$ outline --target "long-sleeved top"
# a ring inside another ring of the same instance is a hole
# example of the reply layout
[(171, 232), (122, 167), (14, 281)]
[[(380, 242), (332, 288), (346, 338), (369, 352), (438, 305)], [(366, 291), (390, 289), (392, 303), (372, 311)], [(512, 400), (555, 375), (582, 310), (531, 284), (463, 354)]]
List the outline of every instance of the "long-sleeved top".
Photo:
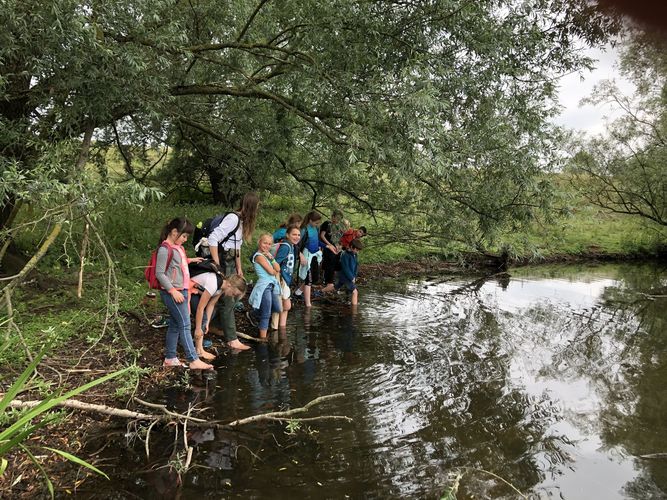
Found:
[[(184, 248), (180, 245), (173, 245), (166, 241), (158, 249), (156, 257), (156, 266), (155, 270), (156, 276), (162, 288), (168, 292), (174, 289), (181, 290), (190, 288), (190, 279), (187, 258)], [(167, 269), (167, 264), (170, 251), (171, 249), (172, 258)]]
[(243, 242), (242, 233), (243, 235), (243, 222), (239, 220), (239, 215), (235, 213), (229, 213), (221, 222), (209, 235), (207, 239), (210, 247), (218, 246), (219, 242), (223, 240), (227, 234), (234, 230), (238, 222), (238, 227), (235, 232), (223, 245), (223, 249), (226, 250), (234, 249), (239, 250)]
[(347, 281), (351, 281), (355, 279), (357, 274), (358, 265), (358, 261), (357, 254), (350, 251), (343, 251), (340, 258), (341, 272), (345, 277)]
[(292, 282), (292, 277), (296, 260), (296, 251), (294, 246), (288, 242), (280, 242), (275, 258), (281, 269), (281, 275), (286, 284), (290, 286)]

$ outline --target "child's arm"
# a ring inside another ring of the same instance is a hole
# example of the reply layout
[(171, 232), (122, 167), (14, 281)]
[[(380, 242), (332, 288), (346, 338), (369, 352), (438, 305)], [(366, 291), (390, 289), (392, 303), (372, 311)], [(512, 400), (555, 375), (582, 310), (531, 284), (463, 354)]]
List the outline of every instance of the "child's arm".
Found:
[(262, 266), (263, 269), (269, 274), (273, 276), (277, 276), (280, 271), (280, 267), (275, 260), (271, 256), (270, 258), (263, 254), (260, 254), (255, 257), (255, 262)]
[(240, 249), (236, 251), (235, 264), (237, 271), (237, 275), (242, 278), (243, 278), (243, 273), (240, 254)]
[(211, 298), (205, 308), (206, 314), (208, 319), (206, 329), (203, 333), (207, 333), (210, 322), (211, 319), (214, 312), (215, 305), (216, 305), (220, 297), (222, 297), (222, 294), (219, 294), (214, 297)]
[(174, 252), (172, 249), (165, 246), (161, 246), (158, 249), (156, 259), (156, 276), (162, 288), (171, 295), (175, 302), (179, 304), (183, 302), (185, 299), (181, 292), (174, 287), (173, 284), (167, 275), (167, 264), (169, 260), (170, 251), (172, 259), (174, 258)]
[(195, 315), (195, 324), (194, 337), (203, 336), (204, 332), (202, 331), (203, 313), (207, 306), (210, 301), (211, 297), (210, 293), (206, 290), (204, 290), (201, 295), (200, 299)]

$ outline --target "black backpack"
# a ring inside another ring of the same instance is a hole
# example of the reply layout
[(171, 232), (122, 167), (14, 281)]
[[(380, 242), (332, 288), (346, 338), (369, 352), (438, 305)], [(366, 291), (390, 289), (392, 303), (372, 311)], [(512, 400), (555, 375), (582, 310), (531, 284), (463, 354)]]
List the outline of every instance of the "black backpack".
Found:
[(211, 259), (205, 259), (198, 263), (189, 263), (188, 265), (190, 277), (193, 277), (204, 273), (208, 273), (212, 272), (216, 274), (217, 282), (217, 288), (219, 289), (222, 285), (224, 278), (224, 276), (219, 266)]
[(196, 255), (207, 257), (203, 251), (203, 246), (199, 245), (202, 238), (208, 238), (208, 237), (214, 229), (220, 225), (227, 215), (232, 214), (237, 215), (237, 223), (233, 230), (228, 233), (219, 243), (218, 247), (221, 249), (223, 244), (229, 240), (234, 235), (238, 229), (241, 221), (239, 216), (234, 212), (226, 212), (226, 213), (207, 219), (202, 222), (200, 221), (195, 227), (193, 234), (192, 242), (196, 249)]

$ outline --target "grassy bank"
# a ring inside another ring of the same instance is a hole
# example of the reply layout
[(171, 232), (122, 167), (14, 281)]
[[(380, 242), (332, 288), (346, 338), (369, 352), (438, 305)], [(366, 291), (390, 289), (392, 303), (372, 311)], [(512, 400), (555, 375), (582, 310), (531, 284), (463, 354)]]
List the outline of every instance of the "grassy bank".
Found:
[[(91, 233), (91, 245), (84, 273), (82, 298), (76, 296), (80, 251), (84, 228), (80, 221), (69, 224), (34, 273), (13, 295), (15, 329), (7, 336), (0, 353), (2, 383), (6, 388), (26, 364), (26, 359), (38, 351), (45, 342), (51, 343), (51, 350), (40, 366), (40, 376), (32, 381), (27, 394), (37, 398), (81, 385), (110, 370), (125, 366), (133, 367), (124, 377), (108, 383), (89, 398), (123, 407), (134, 393), (160, 381), (159, 365), (164, 333), (147, 328), (150, 321), (162, 308), (158, 300), (147, 300), (143, 270), (151, 252), (155, 248), (160, 227), (171, 217), (183, 215), (196, 222), (220, 212), (221, 208), (211, 205), (175, 205), (162, 201), (134, 210), (121, 210), (110, 207), (94, 221), (105, 244), (103, 248)], [(629, 257), (658, 255), (666, 242), (665, 233), (631, 217), (608, 214), (581, 204), (567, 215), (550, 225), (535, 223), (526, 231), (503, 235), (489, 251), (496, 252), (507, 250), (511, 258), (523, 261), (538, 262), (600, 256)], [(360, 258), (361, 264), (376, 264), (365, 273), (394, 275), (407, 269), (416, 272), (429, 269), (435, 260), (465, 264), (474, 260), (457, 241), (438, 247), (403, 242), (385, 243), (391, 240), (390, 225), (365, 217), (348, 214), (353, 226), (365, 225), (370, 232)], [(39, 434), (34, 442), (78, 453), (84, 449), (86, 425), (98, 425), (93, 418), (64, 415), (59, 431)], [(273, 196), (264, 201), (254, 240), (244, 253), (244, 268), (252, 280), (252, 266), (247, 258), (261, 232), (272, 232), (292, 211), (307, 212), (307, 205), (294, 205), (292, 199)], [(2, 482), (20, 480), (21, 484), (42, 484), (26, 462), (19, 466), (19, 455), (13, 458), (14, 473), (0, 478), (0, 489), (7, 485)], [(29, 257), (40, 245), (46, 228), (39, 227), (22, 232), (16, 242), (19, 249)], [(73, 468), (51, 458), (42, 460), (49, 473), (59, 476), (59, 489), (70, 487)], [(423, 261), (413, 266), (388, 266), (404, 260)], [(109, 252), (114, 266), (108, 267), (105, 250)], [(36, 486), (26, 490), (28, 496), (41, 487)], [(15, 417), (13, 413), (4, 416), (5, 420)]]
[[(107, 313), (107, 286), (110, 278), (104, 252), (100, 245), (92, 245), (84, 274), (84, 292), (81, 300), (75, 297), (83, 224), (73, 223), (41, 262), (39, 272), (33, 280), (18, 290), (14, 302), (17, 318), (29, 349), (37, 349), (45, 339), (53, 339), (56, 347), (71, 339), (78, 339), (82, 345), (98, 342), (101, 334), (99, 325), (104, 323)], [(488, 251), (498, 253), (505, 249), (515, 261), (538, 263), (556, 260), (612, 256), (616, 258), (659, 255), (665, 247), (666, 234), (636, 218), (606, 213), (580, 203), (570, 214), (549, 225), (535, 223), (528, 231), (505, 235)], [(129, 211), (110, 208), (98, 218), (97, 223), (114, 262), (114, 277), (119, 286), (113, 290), (120, 315), (145, 314), (138, 306), (148, 290), (142, 272), (151, 252), (155, 248), (160, 227), (172, 216), (185, 216), (196, 222), (220, 212), (220, 208), (213, 205), (173, 205), (167, 202), (157, 202), (143, 208)], [(366, 225), (370, 234), (365, 239), (366, 247), (360, 254), (361, 264), (384, 264), (407, 260), (418, 261), (426, 258), (464, 263), (471, 258), (456, 241), (441, 247), (404, 243), (384, 243), (390, 236), (387, 227), (369, 218), (350, 216), (353, 226)], [(293, 211), (306, 212), (307, 205), (294, 205), (292, 199), (274, 196), (263, 202), (253, 243), (246, 245), (243, 259), (244, 269), (252, 280), (252, 267), (247, 257), (254, 248), (259, 234), (273, 231)], [(17, 245), (29, 256), (40, 243), (45, 229), (37, 227), (20, 235)], [(12, 336), (0, 355), (0, 363), (13, 363), (25, 357), (19, 338)], [(122, 333), (111, 327), (117, 338), (110, 346), (123, 344)], [(188, 242), (187, 249), (192, 252), (192, 246)]]

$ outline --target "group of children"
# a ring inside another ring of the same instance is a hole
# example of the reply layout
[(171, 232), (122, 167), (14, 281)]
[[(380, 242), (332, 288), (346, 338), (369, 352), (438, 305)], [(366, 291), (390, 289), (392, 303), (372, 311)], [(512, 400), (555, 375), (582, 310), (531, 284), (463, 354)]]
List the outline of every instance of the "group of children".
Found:
[[(242, 351), (250, 348), (237, 339), (234, 306), (246, 294), (247, 286), (244, 278), (240, 251), (243, 241), (251, 241), (259, 206), (259, 197), (254, 193), (246, 193), (238, 210), (221, 216), (214, 228), (199, 241), (194, 242), (200, 256), (188, 259), (183, 245), (195, 229), (191, 222), (181, 218), (172, 219), (162, 230), (155, 263), (155, 274), (161, 288), (160, 295), (169, 312), (165, 346), (164, 366), (183, 366), (176, 354), (177, 343), (181, 345), (191, 369), (210, 369), (215, 356), (204, 349), (203, 340), (205, 332), (223, 334), (228, 346)], [(266, 233), (259, 237), (257, 249), (250, 258), (257, 277), (248, 301), (252, 311), (248, 317), (257, 321), (260, 339), (266, 339), (270, 325), (274, 329), (285, 327), (291, 305), (292, 289), (298, 285), (293, 294), (302, 296), (306, 307), (311, 307), (312, 288), (320, 282), (320, 267), (323, 271), (322, 294), (345, 289), (351, 296), (351, 304), (356, 305), (358, 301), (356, 278), (358, 265), (357, 254), (363, 247), (360, 238), (366, 235), (366, 228), (350, 229), (339, 210), (335, 210), (330, 220), (321, 224), (321, 215), (313, 210), (304, 217), (294, 213), (273, 235)], [(194, 342), (191, 334), (191, 313), (194, 318)]]

